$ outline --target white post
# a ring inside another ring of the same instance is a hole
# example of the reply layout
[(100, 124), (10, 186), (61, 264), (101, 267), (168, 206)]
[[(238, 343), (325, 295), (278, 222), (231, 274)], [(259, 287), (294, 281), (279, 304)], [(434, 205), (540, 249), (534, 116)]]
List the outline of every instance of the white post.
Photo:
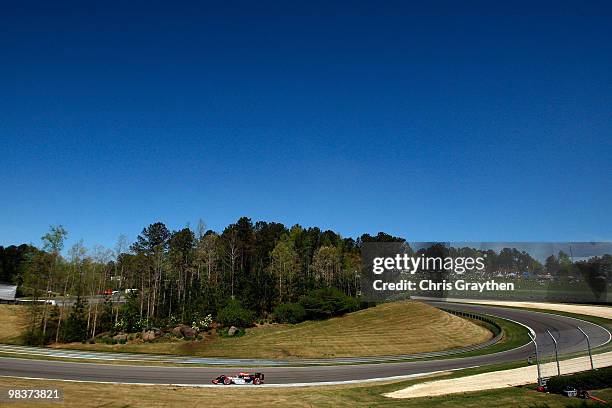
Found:
[(587, 343), (590, 361), (592, 371), (593, 369), (594, 371), (594, 366), (591, 349), (590, 341), (589, 337), (584, 330), (579, 327), (577, 327), (580, 332), (585, 336)]
[(536, 356), (536, 361), (538, 377), (538, 385), (542, 385), (542, 380), (540, 368), (539, 355), (538, 346), (534, 335), (532, 335), (529, 331), (529, 336), (534, 344)]
[(557, 341), (548, 329), (547, 332), (553, 341), (554, 343), (555, 353), (555, 357), (557, 366), (558, 376), (561, 376), (560, 367), (558, 355), (558, 346)]

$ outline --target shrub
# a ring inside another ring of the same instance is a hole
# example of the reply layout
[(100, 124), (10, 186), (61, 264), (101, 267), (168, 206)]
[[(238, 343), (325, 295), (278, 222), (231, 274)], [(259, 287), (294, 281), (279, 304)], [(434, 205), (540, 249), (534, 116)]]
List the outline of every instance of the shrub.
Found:
[(66, 342), (70, 342), (85, 341), (87, 338), (87, 318), (85, 312), (86, 303), (82, 298), (78, 297), (76, 302), (70, 314), (62, 327), (62, 339)]
[(209, 314), (203, 318), (200, 318), (196, 317), (192, 323), (191, 327), (195, 330), (199, 332), (209, 330), (211, 327), (213, 322), (212, 315)]
[(601, 368), (601, 369), (582, 372), (571, 375), (557, 376), (550, 378), (547, 382), (548, 392), (562, 394), (565, 387), (570, 386), (579, 389), (589, 390), (609, 387), (612, 382), (612, 367)]
[(227, 327), (231, 326), (244, 327), (251, 326), (254, 319), (254, 313), (242, 307), (239, 301), (232, 299), (228, 303), (224, 308), (219, 311), (217, 318), (218, 322)]
[(43, 329), (37, 328), (33, 330), (29, 329), (25, 334), (24, 338), (26, 345), (41, 345), (50, 344), (51, 340), (50, 330), (43, 337), (42, 330)]
[(168, 320), (168, 326), (171, 327), (175, 327), (182, 322), (180, 320), (177, 316), (171, 315)]
[(297, 303), (282, 303), (277, 306), (274, 310), (273, 314), (276, 321), (282, 323), (286, 323), (295, 324), (304, 321), (306, 316), (306, 312), (304, 308), (301, 304)]
[(330, 317), (342, 315), (349, 312), (359, 310), (359, 303), (357, 299), (346, 295), (342, 292), (334, 288), (325, 288), (312, 291), (301, 297), (299, 302), (305, 310), (307, 319), (325, 319)]

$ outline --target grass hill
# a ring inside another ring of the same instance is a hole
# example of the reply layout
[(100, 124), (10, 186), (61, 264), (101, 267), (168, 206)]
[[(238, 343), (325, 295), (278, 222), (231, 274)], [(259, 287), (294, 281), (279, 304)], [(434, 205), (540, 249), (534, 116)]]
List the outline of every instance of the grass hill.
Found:
[(450, 314), (423, 303), (415, 301), (400, 301), (381, 305), (324, 321), (311, 321), (293, 325), (265, 325), (248, 330), (244, 336), (237, 338), (218, 338), (202, 343), (185, 343), (180, 347), (185, 351), (190, 350), (190, 354), (225, 357), (288, 358), (296, 357), (307, 358), (408, 354), (456, 348), (483, 342), (492, 337), (492, 332), (472, 322)]
[(0, 343), (20, 343), (20, 338), (27, 326), (27, 310), (25, 306), (12, 305), (6, 304), (0, 304)]
[[(213, 334), (200, 341), (170, 339), (148, 343), (115, 345), (74, 343), (59, 345), (55, 347), (95, 350), (173, 354), (213, 357), (252, 358), (321, 358), (409, 354), (457, 348), (483, 342), (492, 337), (492, 333), (485, 328), (465, 319), (450, 314), (418, 301), (401, 301), (381, 305), (323, 321), (309, 321), (294, 325), (268, 324), (248, 329), (243, 336), (233, 338), (223, 337)], [(14, 342), (25, 326), (25, 306), (0, 305), (0, 342)]]

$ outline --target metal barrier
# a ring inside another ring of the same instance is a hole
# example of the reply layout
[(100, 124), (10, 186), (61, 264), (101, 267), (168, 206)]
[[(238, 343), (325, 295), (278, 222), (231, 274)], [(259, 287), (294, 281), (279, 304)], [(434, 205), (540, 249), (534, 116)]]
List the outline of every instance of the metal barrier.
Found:
[(444, 308), (439, 309), (446, 312), (457, 316), (480, 321), (485, 323), (489, 325), (492, 330), (494, 335), (494, 339), (497, 339), (493, 344), (499, 341), (503, 336), (503, 331), (500, 325), (492, 319), (480, 314), (471, 313), (457, 310)]

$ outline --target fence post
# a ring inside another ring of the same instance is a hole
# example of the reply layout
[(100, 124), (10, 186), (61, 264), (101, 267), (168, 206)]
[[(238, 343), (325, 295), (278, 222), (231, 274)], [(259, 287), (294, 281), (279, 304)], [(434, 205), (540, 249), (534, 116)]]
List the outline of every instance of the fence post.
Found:
[(589, 357), (590, 359), (591, 369), (594, 370), (594, 366), (591, 349), (590, 341), (589, 337), (584, 330), (577, 326), (577, 327), (581, 333), (585, 336), (587, 342)]
[(557, 366), (558, 376), (561, 376), (560, 367), (558, 355), (558, 346), (557, 341), (549, 330), (547, 330), (547, 332), (553, 341), (555, 350), (555, 358)]
[(542, 380), (540, 367), (539, 356), (538, 346), (534, 335), (532, 335), (530, 331), (528, 334), (534, 344), (536, 356), (536, 361), (538, 381), (538, 385), (542, 385)]

